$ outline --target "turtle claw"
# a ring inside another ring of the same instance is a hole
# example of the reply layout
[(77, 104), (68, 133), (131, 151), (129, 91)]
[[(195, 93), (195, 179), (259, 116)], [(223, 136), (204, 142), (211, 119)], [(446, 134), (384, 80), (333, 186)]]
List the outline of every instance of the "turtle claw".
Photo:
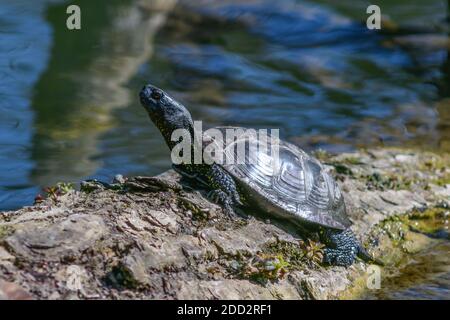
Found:
[(225, 205), (224, 210), (226, 214), (229, 218), (233, 218), (237, 217), (237, 215), (233, 208), (229, 205)]
[(330, 248), (325, 248), (324, 253), (323, 263), (330, 265), (348, 267), (352, 265), (356, 259), (356, 252), (336, 249)]
[(233, 202), (231, 199), (224, 191), (220, 190), (211, 190), (207, 195), (208, 198), (213, 202), (222, 206), (226, 214), (231, 218), (233, 218), (237, 216), (232, 206)]
[(325, 264), (343, 266), (347, 267), (353, 264), (357, 257), (368, 263), (374, 263), (380, 265), (384, 265), (380, 260), (375, 259), (370, 255), (367, 252), (357, 239), (351, 230), (347, 229), (343, 231), (327, 229), (321, 233), (321, 239), (327, 246), (324, 252), (324, 257), (323, 261)]

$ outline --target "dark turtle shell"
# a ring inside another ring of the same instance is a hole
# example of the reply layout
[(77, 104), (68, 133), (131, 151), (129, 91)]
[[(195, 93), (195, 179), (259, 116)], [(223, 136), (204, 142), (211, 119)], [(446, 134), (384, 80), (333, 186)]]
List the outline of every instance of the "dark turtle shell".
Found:
[[(344, 230), (352, 224), (347, 215), (343, 197), (338, 185), (319, 161), (296, 146), (268, 135), (267, 149), (255, 148), (256, 137), (244, 128), (230, 127), (219, 127), (217, 128), (226, 138), (227, 128), (238, 131), (236, 139), (226, 144), (224, 152), (227, 157), (233, 156), (238, 161), (230, 164), (225, 162), (222, 166), (226, 171), (232, 175), (243, 191), (246, 198), (250, 198), (262, 209), (278, 217), (287, 218), (301, 223), (305, 222), (331, 228)], [(238, 159), (238, 147), (245, 147), (245, 159)], [(271, 154), (272, 146), (277, 146), (279, 157), (275, 157)]]

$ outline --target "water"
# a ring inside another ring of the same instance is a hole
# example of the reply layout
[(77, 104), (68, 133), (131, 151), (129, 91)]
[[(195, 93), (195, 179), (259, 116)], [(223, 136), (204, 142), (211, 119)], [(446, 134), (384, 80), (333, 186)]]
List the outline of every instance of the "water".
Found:
[(424, 251), (414, 255), (404, 262), (402, 267), (391, 271), (391, 277), (382, 280), (381, 285), (379, 290), (371, 290), (366, 295), (360, 298), (371, 299), (435, 299), (446, 300), (450, 299), (450, 259), (449, 255), (450, 249), (450, 241), (440, 241), (430, 248)]
[(336, 152), (380, 145), (408, 145), (440, 152), (450, 151), (450, 43), (446, 18), (448, 4), (443, 0), (419, 1), (378, 1), (383, 13), (390, 18), (389, 28), (377, 33), (365, 28), (367, 2), (319, 0), (315, 1), (286, 0), (282, 1), (253, 0), (249, 1), (219, 0), (78, 1), (82, 11), (82, 30), (70, 31), (65, 28), (67, 2), (60, 0), (0, 1), (0, 210), (8, 210), (31, 204), (42, 188), (60, 181), (76, 182), (91, 177), (108, 180), (118, 173), (126, 175), (146, 175), (157, 174), (169, 168), (169, 152), (139, 103), (136, 95), (144, 83), (150, 82), (165, 89), (187, 105), (195, 118), (203, 120), (205, 126), (228, 125), (263, 128), (280, 128), (281, 137), (308, 149), (322, 148)]

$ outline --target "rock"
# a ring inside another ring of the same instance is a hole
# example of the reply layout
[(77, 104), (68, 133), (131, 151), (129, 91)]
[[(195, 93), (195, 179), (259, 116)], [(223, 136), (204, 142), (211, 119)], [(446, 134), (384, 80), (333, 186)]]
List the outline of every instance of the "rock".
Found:
[(224, 300), (249, 299), (274, 299), (275, 297), (268, 288), (262, 287), (245, 280), (232, 280), (224, 279), (226, 280), (212, 281), (182, 281), (176, 284), (180, 289), (175, 299), (220, 299)]
[(3, 262), (11, 262), (15, 260), (15, 257), (5, 250), (6, 249), (0, 246), (0, 263)]
[(268, 243), (276, 241), (277, 229), (272, 226), (255, 221), (254, 223), (227, 232), (223, 232), (213, 227), (203, 230), (202, 234), (202, 238), (214, 244), (222, 254), (233, 256), (241, 254), (255, 254), (259, 251), (261, 251), (263, 246)]
[(66, 218), (49, 226), (41, 224), (30, 222), (24, 224), (11, 236), (5, 239), (6, 244), (12, 252), (19, 256), (26, 257), (33, 260), (58, 261), (63, 258), (77, 255), (91, 246), (105, 234), (107, 230), (102, 218), (99, 216), (91, 215), (73, 214)]
[(419, 233), (412, 232), (408, 232), (405, 236), (403, 247), (404, 250), (409, 253), (415, 253), (419, 252), (428, 246), (429, 246), (435, 242), (431, 238)]
[(32, 296), (20, 286), (14, 283), (0, 280), (0, 300), (32, 300)]
[[(288, 225), (261, 217), (229, 219), (220, 207), (206, 200), (205, 193), (181, 182), (180, 176), (172, 170), (156, 177), (117, 177), (113, 184), (91, 182), (92, 188), (70, 192), (55, 199), (47, 199), (38, 205), (0, 214), (0, 298), (71, 299), (319, 299), (356, 298), (366, 291), (367, 264), (359, 262), (349, 268), (321, 266), (311, 258), (316, 254), (306, 251), (315, 247)], [(335, 156), (327, 156), (324, 160), (342, 188), (354, 232), (373, 254), (392, 268), (397, 268), (407, 255), (414, 254), (433, 244), (432, 234), (438, 226), (448, 225), (450, 191), (448, 179), (449, 156), (393, 149), (377, 149)], [(320, 246), (315, 249), (320, 254)]]

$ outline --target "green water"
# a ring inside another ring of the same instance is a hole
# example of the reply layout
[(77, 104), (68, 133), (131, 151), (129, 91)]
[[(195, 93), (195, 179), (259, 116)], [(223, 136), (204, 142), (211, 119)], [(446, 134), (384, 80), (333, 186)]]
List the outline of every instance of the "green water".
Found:
[(448, 3), (442, 0), (418, 1), (378, 1), (384, 15), (389, 17), (389, 27), (378, 33), (365, 28), (366, 8), (371, 3), (364, 1), (273, 1), (257, 0), (245, 1), (220, 0), (74, 1), (82, 10), (82, 30), (70, 32), (66, 27), (66, 1), (56, 0), (12, 1), (0, 0), (0, 211), (31, 204), (41, 188), (62, 181), (77, 181), (91, 177), (108, 180), (118, 173), (126, 175), (152, 175), (169, 169), (169, 152), (139, 103), (136, 95), (144, 83), (150, 82), (168, 91), (188, 106), (195, 119), (203, 120), (205, 126), (230, 125), (280, 129), (281, 137), (309, 150), (320, 147), (336, 153), (366, 146), (393, 145), (410, 146), (442, 152), (450, 150), (450, 72)]

